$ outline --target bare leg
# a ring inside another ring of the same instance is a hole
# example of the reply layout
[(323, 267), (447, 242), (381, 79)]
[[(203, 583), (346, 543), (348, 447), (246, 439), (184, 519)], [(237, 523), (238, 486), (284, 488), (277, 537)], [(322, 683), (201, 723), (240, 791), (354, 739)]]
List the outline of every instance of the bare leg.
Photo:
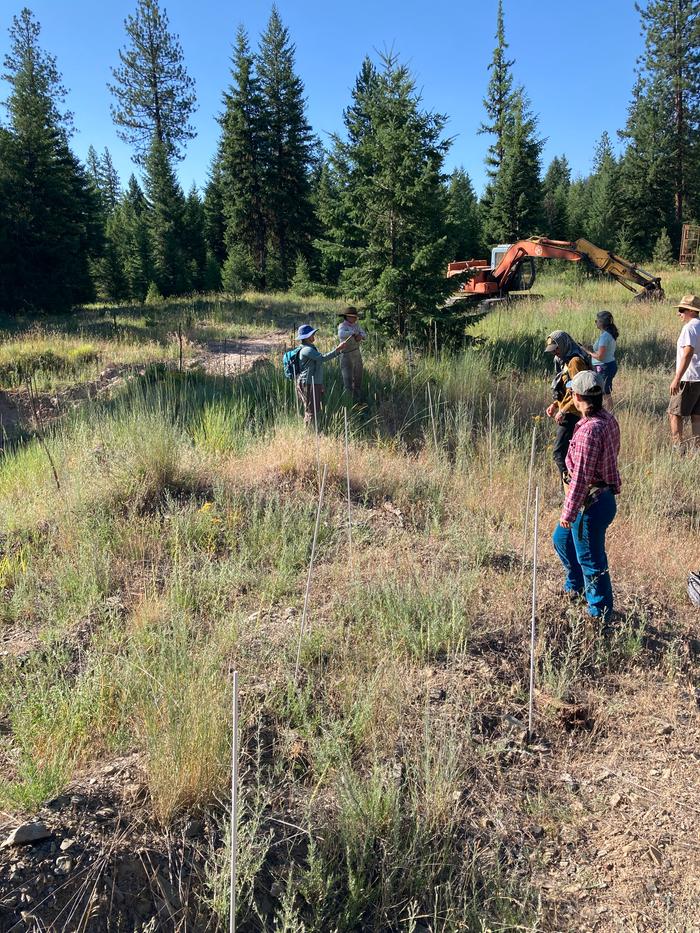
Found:
[(670, 414), (669, 417), (670, 421), (672, 441), (675, 446), (681, 446), (682, 442), (683, 426), (683, 418), (679, 415)]

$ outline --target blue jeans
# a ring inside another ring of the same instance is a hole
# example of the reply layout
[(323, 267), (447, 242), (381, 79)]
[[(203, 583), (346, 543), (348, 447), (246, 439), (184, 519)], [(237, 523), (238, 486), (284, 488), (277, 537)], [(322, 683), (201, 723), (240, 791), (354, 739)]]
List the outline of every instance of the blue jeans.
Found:
[(605, 395), (612, 394), (612, 388), (613, 380), (618, 370), (617, 362), (613, 360), (608, 363), (599, 364), (595, 365), (595, 370), (600, 377), (603, 383), (603, 390)]
[(565, 588), (566, 592), (585, 593), (590, 615), (594, 617), (608, 616), (612, 613), (613, 597), (605, 545), (606, 530), (616, 515), (616, 502), (614, 494), (609, 490), (604, 490), (584, 513), (579, 513), (569, 530), (558, 524), (553, 534), (553, 545), (567, 573)]

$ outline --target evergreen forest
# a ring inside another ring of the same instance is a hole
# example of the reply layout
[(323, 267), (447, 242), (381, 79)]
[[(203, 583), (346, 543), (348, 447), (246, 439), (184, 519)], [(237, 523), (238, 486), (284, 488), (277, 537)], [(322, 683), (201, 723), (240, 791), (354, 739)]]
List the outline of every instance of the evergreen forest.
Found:
[(392, 51), (363, 60), (342, 116), (344, 129), (323, 146), (308, 119), (304, 80), (297, 70), (293, 39), (275, 6), (256, 44), (241, 25), (234, 38), (229, 85), (224, 88), (209, 176), (186, 193), (178, 180), (178, 162), (195, 132), (190, 120), (196, 106), (196, 88), (183, 49), (159, 0), (139, 0), (126, 20), (109, 87), (112, 117), (118, 134), (133, 150), (134, 174), (120, 179), (109, 150), (95, 141), (83, 164), (71, 149), (73, 117), (67, 110), (59, 63), (42, 44), (41, 25), (27, 7), (12, 18), (3, 74), (7, 89), (4, 123), (0, 124), (0, 309), (7, 314), (60, 312), (90, 301), (133, 302), (222, 290), (235, 296), (251, 289), (344, 298), (364, 304), (379, 328), (397, 334), (434, 322), (450, 288), (444, 277), (447, 261), (487, 256), (492, 245), (538, 234), (558, 239), (586, 238), (633, 261), (670, 262), (678, 255), (682, 223), (700, 220), (700, 4), (695, 0), (649, 0), (637, 7), (642, 35), (634, 89), (616, 147), (608, 132), (595, 142), (592, 173), (574, 178), (565, 152), (542, 165), (543, 135), (535, 102), (518, 79), (517, 62), (510, 58), (502, 0), (497, 5), (493, 56), (484, 79), (483, 119), (476, 132), (488, 137), (486, 188), (480, 197), (462, 167), (448, 173), (444, 165), (450, 148), (446, 115), (426, 111), (412, 70)]

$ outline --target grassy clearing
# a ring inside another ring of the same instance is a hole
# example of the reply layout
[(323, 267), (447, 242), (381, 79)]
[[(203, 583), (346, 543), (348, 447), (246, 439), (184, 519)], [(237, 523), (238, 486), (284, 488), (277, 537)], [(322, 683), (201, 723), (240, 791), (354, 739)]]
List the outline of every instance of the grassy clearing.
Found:
[[(237, 666), (243, 687), (240, 920), (252, 930), (539, 929), (546, 914), (531, 881), (530, 849), (522, 834), (550, 799), (542, 777), (500, 726), (504, 714), (525, 715), (528, 582), (519, 572), (531, 430), (538, 426), (536, 477), (543, 491), (541, 620), (537, 682), (557, 702), (600, 704), (623, 674), (652, 667), (665, 680), (685, 676), (677, 641), (687, 567), (667, 560), (700, 525), (695, 459), (672, 460), (663, 411), (677, 321), (668, 307), (622, 306), (599, 283), (565, 298), (486, 317), (474, 333), (483, 338), (455, 356), (416, 353), (410, 367), (400, 350), (369, 354), (367, 406), (351, 410), (351, 485), (354, 562), (348, 564), (342, 416), (345, 401), (333, 366), (320, 457), (329, 470), (312, 594), (309, 630), (302, 639), (300, 680), (293, 684), (300, 618), (318, 492), (316, 445), (300, 424), (293, 394), (275, 361), (234, 380), (154, 366), (107, 401), (88, 402), (46, 437), (62, 484), (57, 491), (42, 447), (31, 441), (6, 451), (0, 462), (0, 626), (8, 638), (21, 631), (27, 647), (3, 664), (0, 706), (8, 728), (0, 737), (2, 807), (30, 812), (77, 773), (118, 752), (139, 751), (155, 821), (167, 826), (199, 808), (215, 812), (224, 832), (230, 734), (228, 671)], [(560, 575), (545, 539), (558, 514), (559, 493), (550, 461), (551, 430), (540, 417), (548, 398), (544, 334), (561, 326), (584, 338), (600, 305), (613, 309), (622, 333), (616, 410), (622, 427), (624, 492), (610, 538), (611, 559), (623, 620), (610, 642), (555, 596)], [(252, 295), (245, 310), (220, 307), (221, 328), (262, 332), (301, 308), (271, 297), (255, 311)], [(228, 899), (226, 857), (212, 852), (205, 901), (225, 921)], [(539, 729), (556, 750), (580, 739), (564, 736), (553, 709), (543, 704)], [(645, 647), (645, 631), (662, 624), (668, 632), (666, 647), (655, 655)], [(209, 304), (203, 329), (220, 326)], [(490, 394), (495, 418), (489, 436), (487, 413)]]

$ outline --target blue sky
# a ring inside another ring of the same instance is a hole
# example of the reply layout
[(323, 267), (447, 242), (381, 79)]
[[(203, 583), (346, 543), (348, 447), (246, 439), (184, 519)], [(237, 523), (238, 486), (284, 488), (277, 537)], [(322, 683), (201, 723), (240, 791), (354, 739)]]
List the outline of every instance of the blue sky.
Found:
[[(490, 138), (475, 133), (484, 116), (482, 102), (488, 79), (487, 69), (494, 47), (496, 0), (477, 0), (417, 2), (413, 0), (354, 0), (350, 2), (311, 0), (278, 0), (278, 8), (296, 46), (297, 70), (305, 83), (310, 123), (324, 142), (330, 132), (342, 130), (342, 114), (364, 55), (391, 47), (413, 70), (426, 107), (448, 115), (447, 135), (455, 137), (446, 168), (464, 165), (479, 192), (484, 185), (484, 157)], [(540, 134), (547, 138), (543, 160), (545, 168), (553, 156), (565, 152), (576, 174), (589, 172), (595, 143), (605, 129), (616, 143), (616, 131), (624, 125), (634, 77), (634, 66), (643, 44), (633, 0), (588, 0), (584, 5), (553, 0), (504, 0), (506, 34), (516, 82), (523, 83), (540, 118)], [(90, 144), (109, 148), (124, 182), (133, 169), (128, 148), (118, 140), (110, 118), (109, 68), (117, 63), (117, 51), (125, 42), (123, 20), (135, 10), (136, 0), (114, 0), (96, 5), (93, 0), (25, 0), (42, 26), (41, 45), (55, 56), (69, 92), (67, 104), (75, 116), (74, 150), (83, 159)], [(253, 0), (226, 3), (215, 0), (162, 0), (173, 30), (179, 34), (189, 70), (197, 85), (198, 110), (193, 121), (198, 132), (178, 170), (186, 191), (194, 182), (203, 187), (218, 137), (216, 115), (220, 112), (222, 92), (229, 81), (231, 49), (239, 22), (247, 28), (254, 47), (270, 13), (270, 3)], [(0, 57), (7, 53), (9, 22), (24, 3), (0, 0)]]

